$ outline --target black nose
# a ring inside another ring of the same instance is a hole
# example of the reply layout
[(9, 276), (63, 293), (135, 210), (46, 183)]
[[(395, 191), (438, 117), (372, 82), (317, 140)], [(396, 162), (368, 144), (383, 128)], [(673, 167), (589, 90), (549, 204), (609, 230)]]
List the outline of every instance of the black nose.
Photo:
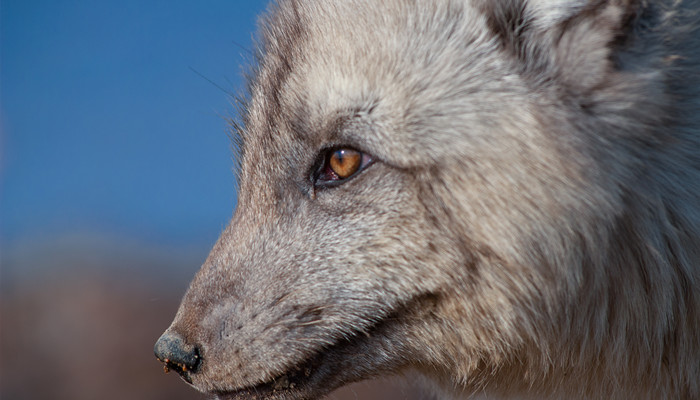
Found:
[(187, 379), (186, 372), (196, 372), (200, 362), (200, 357), (198, 348), (191, 344), (186, 343), (183, 337), (177, 333), (168, 331), (159, 338), (154, 347), (154, 352), (156, 356), (161, 362), (165, 363), (165, 368), (166, 372), (171, 368)]

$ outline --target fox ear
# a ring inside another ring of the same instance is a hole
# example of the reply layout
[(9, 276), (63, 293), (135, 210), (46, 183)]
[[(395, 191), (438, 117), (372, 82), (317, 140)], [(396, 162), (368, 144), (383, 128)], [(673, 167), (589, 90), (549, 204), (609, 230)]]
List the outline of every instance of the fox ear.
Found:
[(495, 2), (484, 0), (482, 3), (485, 9), (489, 26), (499, 38), (504, 48), (518, 57), (523, 68), (523, 74), (537, 74), (539, 78), (555, 78), (572, 89), (585, 91), (592, 88), (611, 71), (616, 67), (615, 54), (624, 44), (627, 37), (632, 31), (632, 23), (641, 10), (641, 0), (507, 0)]

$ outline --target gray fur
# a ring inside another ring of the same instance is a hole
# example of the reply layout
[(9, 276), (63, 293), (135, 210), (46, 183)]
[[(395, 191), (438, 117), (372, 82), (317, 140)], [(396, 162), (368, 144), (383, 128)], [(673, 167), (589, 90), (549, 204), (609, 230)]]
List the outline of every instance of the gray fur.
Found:
[[(442, 395), (457, 398), (483, 393), (500, 398), (699, 399), (700, 391), (700, 6), (697, 1), (435, 0), (287, 0), (273, 6), (263, 20), (259, 60), (250, 88), (241, 140), (238, 205), (234, 217), (192, 283), (170, 329), (200, 349), (201, 367), (186, 376), (198, 390), (216, 393), (223, 399), (294, 399), (319, 397), (341, 385), (375, 376), (417, 370), (442, 386)], [(376, 161), (344, 184), (330, 188), (315, 188), (310, 176), (322, 150), (335, 146), (357, 148)]]

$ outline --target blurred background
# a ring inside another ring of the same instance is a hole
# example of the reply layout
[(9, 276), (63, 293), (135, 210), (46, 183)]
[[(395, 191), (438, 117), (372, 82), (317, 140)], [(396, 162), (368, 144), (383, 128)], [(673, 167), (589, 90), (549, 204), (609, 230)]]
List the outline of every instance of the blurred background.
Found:
[[(229, 120), (237, 118), (232, 98), (243, 91), (242, 75), (250, 61), (257, 16), (266, 8), (266, 1), (199, 1), (1, 0), (0, 5), (0, 399), (204, 399), (172, 373), (166, 375), (152, 353), (153, 344), (172, 319), (186, 287), (231, 216), (236, 203), (231, 144), (228, 137)], [(421, 393), (392, 381), (360, 383), (330, 395), (336, 399), (418, 399)]]

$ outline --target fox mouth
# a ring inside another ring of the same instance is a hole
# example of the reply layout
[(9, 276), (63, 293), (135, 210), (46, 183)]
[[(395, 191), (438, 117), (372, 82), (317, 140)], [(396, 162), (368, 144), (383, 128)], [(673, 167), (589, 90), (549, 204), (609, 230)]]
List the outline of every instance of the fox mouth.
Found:
[[(399, 350), (395, 348), (385, 348), (387, 334), (398, 320), (390, 317), (380, 320), (366, 331), (356, 332), (353, 336), (343, 339), (332, 345), (322, 348), (304, 360), (290, 367), (270, 380), (250, 386), (228, 391), (215, 391), (211, 393), (221, 400), (293, 400), (319, 398), (346, 384), (364, 379), (383, 370), (394, 370), (399, 366), (397, 360), (385, 356)], [(372, 353), (378, 350), (382, 353), (382, 357), (374, 357)]]
[(400, 355), (406, 351), (402, 341), (392, 341), (392, 332), (402, 331), (404, 320), (398, 316), (404, 314), (412, 314), (411, 310), (431, 310), (435, 304), (437, 297), (431, 294), (426, 294), (413, 299), (393, 312), (378, 320), (366, 330), (356, 331), (354, 335), (340, 340), (334, 344), (324, 347), (267, 381), (236, 389), (209, 392), (221, 400), (293, 400), (319, 398), (344, 385), (382, 373), (391, 371), (398, 372), (405, 366), (403, 359)]
[(334, 345), (289, 368), (283, 373), (270, 380), (254, 385), (229, 391), (215, 391), (211, 392), (220, 400), (284, 400), (318, 398), (330, 392), (343, 384), (360, 379), (362, 374), (356, 362), (350, 362), (353, 358), (352, 354), (358, 355), (356, 346), (359, 336), (354, 336)]
[[(280, 375), (268, 381), (259, 384), (238, 389), (232, 391), (212, 392), (219, 400), (252, 400), (263, 399), (267, 400), (280, 399), (278, 400), (302, 399), (319, 396), (319, 389), (318, 385), (314, 384), (319, 382), (324, 374), (319, 371), (320, 365), (316, 362), (306, 362), (300, 367), (294, 367), (288, 372)], [(330, 387), (328, 391), (334, 389), (334, 387)]]

